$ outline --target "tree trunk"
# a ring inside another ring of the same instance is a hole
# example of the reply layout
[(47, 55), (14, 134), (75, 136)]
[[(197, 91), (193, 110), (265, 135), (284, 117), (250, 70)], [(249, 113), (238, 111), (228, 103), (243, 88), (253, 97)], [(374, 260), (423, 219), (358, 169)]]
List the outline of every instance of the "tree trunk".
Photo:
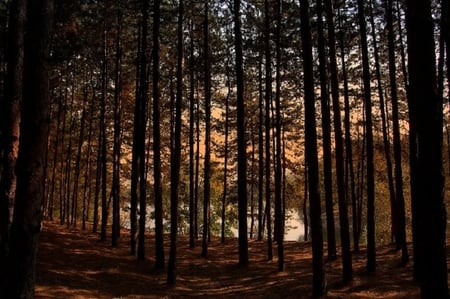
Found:
[(103, 33), (104, 34), (103, 39), (104, 44), (103, 47), (102, 68), (100, 108), (100, 130), (101, 140), (102, 140), (100, 149), (101, 153), (101, 197), (101, 225), (100, 240), (105, 242), (106, 238), (106, 234), (108, 219), (107, 191), (107, 159), (106, 155), (107, 151), (106, 124), (106, 108), (107, 86), (107, 30), (105, 27)]
[(366, 165), (367, 185), (367, 240), (368, 244), (367, 251), (367, 263), (366, 267), (368, 272), (374, 272), (376, 268), (375, 228), (375, 200), (374, 177), (374, 160), (372, 114), (372, 105), (370, 83), (370, 73), (368, 49), (367, 42), (366, 23), (364, 10), (365, 10), (364, 2), (362, 0), (358, 0), (358, 14), (362, 55), (363, 81), (365, 113), (366, 155), (367, 161)]
[(247, 224), (247, 169), (246, 165), (247, 161), (246, 152), (246, 139), (245, 116), (244, 87), (243, 57), (241, 23), (241, 14), (240, 12), (241, 0), (234, 0), (233, 14), (235, 42), (236, 60), (237, 100), (237, 131), (238, 153), (238, 195), (239, 243), (239, 265), (244, 266), (248, 264), (248, 247)]
[(5, 82), (5, 96), (2, 100), (1, 115), (2, 120), (0, 124), (4, 125), (0, 129), (3, 139), (1, 163), (0, 188), (0, 281), (3, 281), (8, 275), (6, 266), (9, 247), (9, 238), (11, 221), (13, 210), (14, 199), (16, 190), (16, 164), (19, 147), (20, 125), (20, 103), (22, 95), (22, 85), (24, 45), (24, 31), (26, 8), (26, 1), (20, 0), (15, 0), (10, 4), (10, 8), (8, 42), (6, 57), (7, 63), (7, 72)]
[(258, 133), (258, 231), (257, 240), (262, 242), (263, 236), (263, 232), (264, 228), (263, 223), (263, 214), (264, 184), (264, 145), (263, 126), (264, 118), (263, 109), (264, 105), (263, 96), (263, 71), (262, 67), (263, 56), (261, 52), (260, 56), (258, 85), (259, 91), (259, 97), (258, 110), (259, 114)]
[(80, 167), (82, 152), (82, 147), (84, 139), (84, 130), (85, 130), (84, 126), (86, 119), (86, 112), (87, 96), (88, 98), (87, 92), (87, 88), (85, 87), (83, 98), (83, 104), (82, 113), (80, 121), (80, 129), (78, 142), (77, 149), (76, 161), (75, 162), (73, 190), (72, 195), (72, 207), (71, 224), (76, 228), (77, 211), (78, 209), (77, 205), (78, 201), (78, 192), (80, 172)]
[(314, 87), (313, 65), (312, 46), (309, 6), (309, 0), (300, 0), (301, 8), (300, 12), (301, 24), (301, 31), (302, 51), (304, 80), (305, 112), (305, 143), (306, 157), (308, 165), (308, 179), (311, 225), (313, 264), (313, 298), (319, 298), (326, 295), (326, 282), (323, 258), (323, 241), (322, 232), (321, 209), (319, 186), (319, 167), (318, 162), (316, 122)]
[(272, 236), (271, 207), (271, 173), (270, 169), (271, 165), (270, 143), (271, 119), (270, 113), (272, 97), (272, 73), (271, 62), (270, 39), (270, 24), (271, 20), (270, 13), (269, 0), (264, 0), (264, 33), (265, 71), (265, 177), (266, 175), (265, 183), (265, 187), (267, 227), (267, 234), (268, 256), (269, 261), (273, 259)]
[[(189, 240), (190, 248), (195, 248), (195, 193), (196, 187), (195, 189), (194, 154), (194, 137), (195, 115), (195, 87), (194, 68), (195, 64), (194, 55), (194, 43), (193, 38), (190, 38), (190, 47), (189, 70), (189, 81), (190, 85), (189, 102)], [(192, 27), (192, 20), (190, 20), (190, 27), (189, 29), (191, 35), (193, 30)]]
[(211, 175), (210, 170), (211, 166), (210, 163), (211, 141), (211, 89), (210, 56), (209, 33), (209, 9), (208, 0), (204, 0), (204, 5), (204, 46), (204, 73), (205, 113), (205, 139), (204, 176), (203, 221), (202, 246), (202, 256), (206, 257), (208, 253), (208, 244), (207, 240), (209, 227), (210, 203), (210, 180)]
[(394, 183), (393, 171), (390, 142), (388, 133), (387, 116), (387, 106), (386, 108), (382, 83), (378, 45), (375, 30), (376, 30), (375, 25), (372, 0), (369, 1), (370, 21), (373, 41), (375, 69), (375, 73), (377, 82), (378, 99), (379, 99), (382, 126), (382, 130), (384, 149), (387, 171), (387, 175), (391, 213), (391, 239), (397, 242), (398, 238), (398, 222), (396, 208), (396, 195)]
[(182, 120), (181, 116), (182, 110), (183, 75), (184, 37), (183, 31), (184, 11), (184, 0), (179, 0), (178, 17), (178, 26), (177, 30), (178, 34), (177, 47), (177, 68), (176, 73), (177, 81), (176, 86), (177, 92), (176, 96), (175, 111), (174, 150), (171, 153), (171, 220), (170, 243), (170, 249), (168, 266), (167, 284), (175, 284), (176, 280), (176, 270), (177, 246), (178, 216), (178, 203), (180, 174), (181, 138)]
[[(140, 156), (140, 137), (139, 139), (142, 121), (140, 118), (141, 105), (140, 92), (140, 84), (142, 67), (141, 62), (142, 57), (141, 54), (142, 33), (147, 34), (147, 29), (143, 29), (142, 25), (147, 21), (143, 16), (142, 24), (138, 23), (138, 36), (137, 43), (138, 41), (137, 51), (136, 76), (136, 83), (135, 102), (134, 113), (133, 136), (132, 154), (131, 175), (130, 190), (131, 188), (130, 201), (130, 255), (136, 255), (136, 236), (138, 228), (137, 219), (137, 208), (139, 196), (138, 187), (139, 182)], [(145, 65), (144, 70), (147, 70)]]
[(324, 28), (322, 15), (323, 7), (322, 0), (318, 0), (316, 9), (317, 13), (318, 48), (320, 87), (321, 113), (323, 162), (323, 175), (325, 194), (326, 222), (327, 226), (327, 240), (328, 260), (331, 261), (336, 259), (336, 248), (335, 225), (334, 215), (333, 194), (332, 167), (331, 136), (330, 111), (330, 104), (328, 88), (327, 63), (325, 45)]
[(282, 198), (282, 143), (281, 132), (282, 128), (281, 123), (281, 0), (277, 0), (276, 5), (276, 39), (275, 43), (276, 45), (276, 81), (275, 108), (276, 150), (275, 186), (275, 216), (276, 220), (275, 222), (277, 227), (276, 232), (276, 236), (278, 256), (278, 270), (283, 272), (285, 267), (284, 262), (284, 247), (283, 243), (284, 237), (284, 224)]
[[(358, 217), (361, 213), (360, 208), (359, 210), (360, 203), (356, 195), (355, 184), (355, 179), (353, 159), (352, 141), (350, 123), (350, 113), (349, 94), (348, 79), (345, 60), (344, 37), (340, 22), (341, 15), (338, 7), (338, 13), (339, 21), (338, 19), (340, 45), (342, 74), (344, 90), (344, 119), (345, 141), (346, 169), (345, 179), (346, 177), (346, 185), (349, 190), (346, 195), (350, 194), (352, 210), (352, 232), (355, 252), (359, 252), (359, 242), (361, 231), (358, 219)], [(327, 9), (327, 18), (331, 18), (329, 10), (331, 6), (328, 0), (326, 1)], [(328, 32), (333, 32), (330, 28)], [(330, 39), (334, 35), (330, 34)], [(328, 27), (331, 24), (329, 20)]]
[(165, 264), (164, 257), (163, 222), (162, 186), (161, 177), (161, 162), (160, 129), (160, 90), (159, 86), (160, 76), (160, 18), (161, 20), (160, 9), (161, 1), (155, 0), (153, 8), (153, 142), (154, 164), (154, 186), (155, 208), (155, 226), (156, 258), (156, 269), (163, 269)]
[(53, 1), (29, 1), (27, 7), (28, 12), (24, 40), (24, 68), (22, 114), (20, 128), (21, 133), (19, 153), (17, 163), (17, 188), (13, 221), (11, 229), (8, 290), (6, 298), (34, 298), (35, 268), (37, 247), (41, 223), (41, 205), (43, 198), (43, 189), (45, 177), (43, 170), (47, 147), (48, 121), (49, 112), (48, 79), (48, 63), (49, 45), (53, 11)]
[(117, 0), (117, 16), (115, 49), (116, 53), (115, 62), (115, 76), (114, 105), (114, 131), (113, 154), (112, 195), (113, 206), (112, 213), (112, 222), (111, 243), (113, 247), (117, 246), (120, 235), (120, 167), (121, 145), (121, 59), (122, 55), (121, 52), (122, 12), (122, 0)]
[(402, 152), (400, 134), (399, 116), (398, 103), (396, 71), (395, 38), (393, 24), (393, 5), (392, 0), (385, 1), (386, 13), (386, 18), (388, 33), (388, 45), (390, 90), (392, 109), (393, 130), (394, 146), (394, 161), (395, 165), (394, 170), (395, 174), (396, 200), (397, 226), (397, 248), (402, 250), (402, 263), (405, 264), (408, 262), (409, 258), (406, 239), (406, 233), (405, 228), (406, 224), (404, 195), (403, 192), (403, 176), (401, 152)]
[(443, 115), (442, 100), (437, 93), (433, 21), (431, 15), (430, 1), (407, 1), (406, 21), (408, 41), (408, 52), (409, 88), (408, 99), (411, 107), (412, 121), (415, 125), (417, 142), (417, 165), (415, 176), (417, 187), (414, 191), (416, 200), (412, 202), (416, 213), (417, 229), (414, 237), (418, 237), (421, 245), (418, 253), (420, 257), (420, 276), (421, 298), (449, 298), (446, 256), (446, 217), (444, 199), (444, 178), (442, 172), (442, 135)]
[[(225, 221), (226, 212), (225, 214), (226, 208), (227, 191), (228, 179), (228, 154), (229, 148), (228, 150), (229, 124), (229, 101), (231, 94), (231, 85), (230, 78), (227, 78), (228, 82), (227, 83), (228, 89), (226, 98), (225, 103), (225, 134), (224, 165), (224, 170), (223, 187), (222, 204), (221, 227), (221, 242), (224, 243), (225, 241)], [(229, 77), (229, 70), (227, 70), (227, 76)]]
[(328, 27), (328, 41), (330, 62), (331, 92), (333, 104), (333, 112), (335, 139), (336, 172), (337, 182), (339, 211), (340, 229), (342, 254), (343, 272), (343, 281), (347, 282), (351, 281), (353, 277), (352, 264), (352, 258), (350, 248), (350, 237), (348, 215), (348, 202), (344, 178), (345, 178), (344, 153), (343, 135), (341, 125), (341, 113), (339, 97), (339, 87), (337, 71), (336, 52), (336, 45), (334, 27), (333, 10), (331, 0), (326, 0), (325, 3)]

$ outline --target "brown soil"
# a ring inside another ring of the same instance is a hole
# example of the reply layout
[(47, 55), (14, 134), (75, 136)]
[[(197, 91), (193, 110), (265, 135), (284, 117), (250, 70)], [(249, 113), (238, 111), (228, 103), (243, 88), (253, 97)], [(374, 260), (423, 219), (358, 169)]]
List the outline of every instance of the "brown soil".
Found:
[[(109, 242), (98, 242), (98, 235), (76, 229), (67, 229), (55, 223), (44, 222), (40, 239), (36, 275), (36, 298), (177, 298), (181, 297), (244, 298), (310, 298), (312, 281), (310, 243), (300, 242), (286, 242), (285, 247), (286, 271), (277, 272), (277, 259), (268, 262), (266, 257), (267, 243), (249, 240), (249, 252), (250, 262), (247, 268), (237, 266), (237, 239), (229, 240), (223, 245), (216, 238), (210, 243), (208, 258), (201, 258), (201, 244), (193, 249), (189, 249), (187, 236), (179, 236), (177, 283), (175, 287), (167, 287), (165, 273), (159, 273), (154, 270), (154, 244), (152, 236), (148, 236), (146, 246), (146, 254), (148, 258), (144, 261), (137, 261), (135, 257), (129, 255), (129, 236), (127, 231), (122, 231), (121, 244), (116, 248), (112, 248)], [(419, 287), (413, 282), (411, 262), (405, 267), (399, 267), (400, 254), (387, 245), (377, 249), (377, 272), (373, 274), (365, 274), (365, 252), (352, 255), (355, 278), (350, 285), (341, 284), (341, 268), (339, 260), (326, 264), (328, 288), (328, 298), (419, 298)], [(166, 238), (165, 243), (167, 250), (169, 242)], [(273, 251), (276, 255), (276, 244)]]

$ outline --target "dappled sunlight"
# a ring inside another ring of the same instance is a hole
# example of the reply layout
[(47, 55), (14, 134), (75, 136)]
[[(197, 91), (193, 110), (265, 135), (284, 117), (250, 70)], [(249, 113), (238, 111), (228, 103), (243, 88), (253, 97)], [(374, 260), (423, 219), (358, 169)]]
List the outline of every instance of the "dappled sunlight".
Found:
[[(244, 297), (259, 298), (307, 298), (311, 297), (312, 274), (311, 243), (289, 241), (285, 243), (286, 271), (277, 272), (277, 259), (275, 255), (273, 261), (267, 261), (267, 242), (249, 240), (249, 265), (244, 267), (238, 266), (237, 239), (229, 239), (222, 245), (217, 237), (209, 244), (208, 257), (202, 259), (200, 241), (194, 249), (189, 249), (187, 236), (179, 236), (178, 259), (178, 277), (176, 286), (170, 288), (166, 284), (166, 274), (154, 270), (154, 235), (148, 235), (146, 241), (147, 260), (137, 261), (135, 257), (129, 256), (129, 233), (123, 229), (121, 242), (117, 248), (112, 248), (108, 242), (103, 243), (98, 241), (98, 235), (87, 231), (69, 230), (62, 226), (47, 222), (42, 233), (38, 256), (36, 298), (156, 298), (199, 297), (226, 298)], [(378, 256), (377, 273), (367, 274), (365, 270), (365, 250), (353, 255), (354, 259), (353, 263), (355, 278), (350, 285), (341, 284), (341, 259), (324, 264), (327, 274), (328, 298), (417, 298), (419, 293), (418, 286), (412, 281), (412, 266), (410, 262), (405, 268), (399, 266), (400, 254), (388, 246), (378, 247)], [(168, 250), (168, 240), (166, 239), (166, 250)], [(277, 244), (273, 246), (276, 255)]]

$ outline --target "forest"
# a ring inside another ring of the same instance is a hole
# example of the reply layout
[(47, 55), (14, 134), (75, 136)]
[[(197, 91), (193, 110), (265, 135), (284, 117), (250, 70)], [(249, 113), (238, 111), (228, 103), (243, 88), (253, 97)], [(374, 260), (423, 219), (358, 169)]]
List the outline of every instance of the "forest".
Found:
[[(0, 11), (0, 298), (143, 298), (176, 297), (327, 298), (450, 298), (448, 287), (447, 210), (450, 170), (450, 9), (449, 0), (230, 0), (226, 1), (206, 0), (1, 0)], [(371, 289), (357, 295), (367, 281)], [(105, 270), (109, 262), (113, 264), (113, 274)], [(382, 291), (398, 283), (397, 290)]]

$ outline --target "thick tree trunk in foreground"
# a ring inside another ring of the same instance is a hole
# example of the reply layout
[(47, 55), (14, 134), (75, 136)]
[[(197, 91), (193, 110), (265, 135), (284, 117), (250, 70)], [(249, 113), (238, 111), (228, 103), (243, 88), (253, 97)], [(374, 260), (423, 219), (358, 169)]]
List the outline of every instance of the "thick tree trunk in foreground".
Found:
[(24, 40), (25, 49), (24, 56), (24, 90), (22, 106), (21, 131), (17, 173), (17, 188), (13, 221), (11, 229), (11, 237), (9, 263), (9, 275), (8, 290), (6, 298), (34, 298), (35, 268), (37, 247), (41, 224), (41, 205), (44, 194), (43, 190), (45, 177), (44, 168), (47, 146), (49, 108), (50, 106), (48, 92), (48, 63), (49, 45), (53, 11), (53, 1), (49, 0), (42, 1), (29, 1), (27, 6), (28, 16)]
[(10, 5), (9, 33), (8, 38), (8, 45), (6, 57), (7, 63), (7, 70), (5, 86), (5, 96), (2, 102), (0, 113), (2, 127), (0, 129), (2, 133), (3, 145), (1, 149), (2, 153), (0, 183), (0, 282), (8, 275), (6, 264), (9, 244), (10, 222), (16, 187), (16, 174), (15, 169), (19, 145), (20, 102), (22, 94), (23, 50), (24, 52), (24, 28), (26, 5), (24, 0), (14, 0)]
[(444, 178), (442, 172), (442, 135), (443, 115), (442, 98), (437, 95), (437, 88), (433, 31), (433, 22), (431, 16), (430, 1), (414, 1), (408, 0), (406, 4), (407, 8), (408, 64), (410, 82), (408, 97), (410, 104), (412, 117), (411, 121), (415, 124), (417, 145), (416, 159), (417, 163), (416, 176), (417, 188), (413, 190), (417, 200), (413, 202), (417, 224), (416, 233), (420, 240), (419, 249), (421, 294), (421, 298), (449, 298), (446, 256), (446, 218), (444, 198)]

